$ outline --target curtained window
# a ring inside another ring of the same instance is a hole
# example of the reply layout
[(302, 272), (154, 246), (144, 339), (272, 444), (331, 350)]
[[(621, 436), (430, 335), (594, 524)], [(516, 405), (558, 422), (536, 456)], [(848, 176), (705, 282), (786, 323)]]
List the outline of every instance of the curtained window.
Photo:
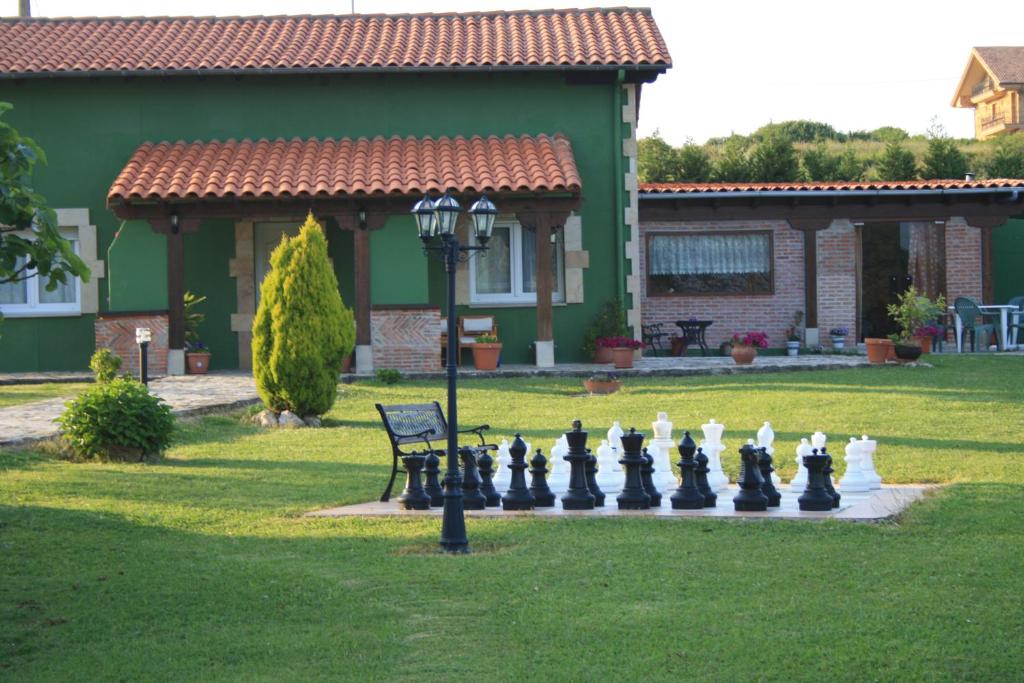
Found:
[[(75, 315), (80, 313), (80, 282), (78, 278), (69, 278), (68, 283), (58, 284), (54, 290), (47, 291), (46, 286), (47, 278), (40, 278), (34, 269), (29, 269), (23, 273), (24, 278), (17, 281), (0, 284), (0, 316), (16, 317)], [(75, 252), (78, 253), (77, 231), (71, 229), (61, 228), (61, 235), (70, 241)], [(23, 258), (19, 258), (15, 266), (19, 268), (24, 264)], [(25, 237), (31, 237), (31, 233), (19, 233)]]
[(770, 232), (744, 232), (740, 233), (656, 233), (648, 236), (647, 249), (647, 287), (649, 295), (756, 294), (772, 294), (772, 238)]
[[(496, 222), (486, 251), (477, 254), (471, 261), (470, 280), (471, 304), (519, 304), (528, 305), (536, 303), (536, 237), (533, 231), (522, 227), (518, 222)], [(559, 303), (564, 301), (564, 230), (552, 232), (551, 267), (553, 278), (552, 300)]]

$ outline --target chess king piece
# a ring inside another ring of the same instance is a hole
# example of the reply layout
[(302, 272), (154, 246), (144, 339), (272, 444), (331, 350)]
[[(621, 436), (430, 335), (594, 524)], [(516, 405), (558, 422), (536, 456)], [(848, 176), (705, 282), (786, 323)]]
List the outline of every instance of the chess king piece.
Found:
[(610, 446), (616, 451), (616, 457), (621, 457), (623, 448), (621, 438), (624, 434), (624, 432), (619, 421), (614, 421), (612, 426), (607, 433), (607, 439)]
[(477, 457), (475, 449), (468, 447), (459, 448), (459, 456), (463, 463), (463, 502), (465, 510), (483, 510), (486, 506), (486, 498), (480, 489), (482, 483), (477, 465)]
[(741, 470), (738, 482), (740, 491), (733, 499), (735, 511), (766, 511), (768, 506), (768, 499), (764, 494), (761, 489), (764, 482), (758, 467), (758, 452), (754, 445), (747, 443), (739, 449), (741, 458)]
[(807, 485), (808, 479), (808, 473), (803, 458), (813, 453), (813, 448), (807, 438), (802, 438), (796, 449), (796, 461), (797, 471), (790, 483), (790, 492), (796, 495), (802, 494)]
[(860, 442), (852, 436), (845, 448), (845, 456), (846, 470), (839, 483), (843, 493), (867, 492), (870, 490), (870, 483), (862, 469), (862, 459)]
[(423, 472), (425, 476), (424, 492), (430, 497), (430, 507), (443, 507), (443, 490), (440, 484), (439, 476), (440, 472), (440, 458), (432, 452), (425, 456)]
[(499, 492), (508, 488), (510, 480), (510, 471), (508, 467), (510, 463), (509, 447), (509, 443), (507, 439), (503, 439), (498, 447), (496, 459), (494, 465), (494, 473), (492, 480), (495, 487)]
[(596, 478), (598, 486), (607, 495), (616, 495), (621, 489), (621, 468), (614, 450), (606, 439), (602, 441), (596, 452), (597, 462), (597, 471)]
[(588, 488), (595, 499), (595, 507), (603, 507), (605, 502), (605, 494), (600, 487), (596, 476), (598, 471), (597, 460), (597, 456), (592, 454), (589, 448), (587, 450), (588, 456), (588, 460), (585, 466), (586, 478)]
[(826, 489), (824, 471), (828, 459), (828, 455), (822, 455), (817, 448), (813, 448), (810, 455), (803, 456), (803, 465), (807, 471), (807, 482), (804, 490), (798, 499), (798, 503), (800, 511), (832, 511), (834, 500)]
[(623, 454), (619, 461), (625, 471), (625, 481), (621, 492), (616, 498), (619, 509), (650, 509), (650, 496), (644, 489), (641, 476), (641, 468), (645, 462), (642, 452), (644, 437), (643, 433), (637, 433), (634, 428), (630, 428), (629, 433), (622, 436)]
[(534, 503), (535, 507), (553, 507), (555, 504), (555, 495), (550, 489), (545, 477), (548, 471), (547, 466), (547, 460), (539, 447), (530, 462), (531, 483), (530, 491), (534, 498)]
[(643, 448), (642, 453), (645, 462), (641, 466), (641, 482), (644, 489), (650, 498), (650, 507), (660, 507), (662, 498), (662, 494), (656, 488), (653, 477), (655, 471), (654, 462), (654, 458), (650, 453), (648, 448)]
[(522, 439), (520, 434), (516, 434), (514, 439), (509, 449), (511, 461), (509, 466), (511, 473), (509, 487), (502, 499), (502, 506), (504, 510), (529, 510), (533, 508), (535, 502), (532, 494), (527, 487), (525, 477), (525, 471), (528, 467), (525, 461), (527, 450), (527, 444)]
[(496, 489), (492, 481), (494, 458), (485, 450), (481, 450), (480, 454), (477, 458), (478, 471), (480, 479), (480, 484), (479, 491), (485, 497), (485, 507), (498, 507), (501, 503), (501, 495)]
[(713, 491), (709, 485), (707, 477), (709, 471), (708, 464), (708, 458), (704, 453), (702, 448), (698, 448), (695, 456), (695, 460), (697, 464), (695, 471), (696, 484), (699, 490), (704, 497), (704, 507), (709, 508), (714, 508), (717, 504), (717, 494)]
[(862, 435), (861, 439), (859, 443), (862, 462), (862, 469), (870, 484), (871, 489), (881, 489), (882, 479), (875, 468), (873, 457), (877, 449), (877, 441), (869, 439), (867, 435)]
[(672, 470), (671, 463), (672, 454), (676, 449), (676, 445), (673, 441), (671, 435), (673, 424), (669, 419), (666, 412), (658, 412), (656, 421), (652, 422), (652, 430), (654, 437), (649, 444), (648, 451), (654, 458), (653, 484), (656, 491), (660, 492), (676, 489), (677, 482)]
[(708, 423), (701, 426), (704, 436), (703, 452), (707, 455), (709, 464), (708, 482), (712, 490), (719, 491), (729, 486), (729, 480), (722, 467), (721, 456), (726, 447), (721, 439), (724, 429), (724, 425), (717, 422), (711, 418)]
[(568, 453), (569, 447), (564, 435), (562, 435), (556, 441), (551, 450), (550, 473), (548, 479), (549, 488), (558, 495), (568, 490), (570, 474), (569, 463), (564, 459)]
[(694, 457), (696, 450), (696, 445), (687, 430), (679, 444), (678, 449), (680, 459), (677, 463), (680, 469), (681, 475), (680, 485), (670, 497), (672, 509), (681, 510), (704, 509), (705, 498), (697, 484), (696, 470), (700, 467)]
[(768, 500), (768, 507), (779, 507), (781, 503), (781, 495), (775, 486), (772, 478), (772, 474), (774, 470), (772, 456), (764, 446), (758, 448), (758, 468), (763, 480), (761, 490)]
[[(771, 422), (765, 421), (757, 433), (757, 445), (761, 448), (765, 448), (769, 456), (773, 458), (775, 450), (773, 444), (775, 438), (775, 434), (772, 428)], [(774, 486), (781, 486), (781, 478), (775, 472), (773, 467), (771, 474), (771, 481)]]
[(430, 496), (424, 492), (421, 479), (421, 472), (424, 466), (425, 455), (403, 455), (401, 457), (407, 474), (405, 488), (396, 501), (406, 510), (425, 510), (430, 508)]
[(825, 479), (825, 487), (830, 496), (833, 498), (833, 508), (838, 508), (840, 503), (841, 496), (834, 487), (831, 476), (834, 472), (833, 461), (831, 454), (827, 453), (827, 449), (823, 447), (818, 453), (826, 457), (826, 464), (823, 471)]
[(595, 498), (587, 486), (586, 469), (590, 456), (587, 452), (586, 445), (588, 433), (582, 430), (582, 423), (578, 420), (574, 420), (572, 431), (565, 433), (569, 448), (564, 458), (571, 465), (569, 487), (561, 499), (564, 510), (590, 510), (595, 508)]

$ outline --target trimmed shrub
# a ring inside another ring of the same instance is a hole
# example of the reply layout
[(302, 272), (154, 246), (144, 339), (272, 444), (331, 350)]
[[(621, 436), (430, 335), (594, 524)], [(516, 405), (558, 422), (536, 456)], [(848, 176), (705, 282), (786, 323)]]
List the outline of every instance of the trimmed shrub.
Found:
[(388, 385), (392, 385), (397, 383), (400, 381), (402, 376), (400, 371), (396, 369), (384, 368), (378, 368), (375, 372), (376, 379), (382, 383)]
[(106, 348), (100, 348), (95, 351), (90, 360), (89, 367), (93, 371), (96, 383), (107, 383), (115, 379), (122, 365), (122, 359)]
[(581, 350), (587, 359), (593, 358), (597, 348), (597, 339), (603, 337), (610, 337), (625, 336), (628, 331), (626, 324), (626, 315), (620, 301), (616, 298), (608, 301), (603, 304), (584, 334), (584, 338)]
[(73, 455), (82, 459), (139, 460), (152, 455), (158, 455), (169, 445), (174, 426), (174, 417), (166, 403), (161, 399), (151, 394), (145, 386), (131, 378), (123, 377), (89, 387), (75, 399), (67, 403), (65, 412), (57, 419), (64, 444)]
[(310, 213), (296, 238), (285, 236), (270, 258), (271, 269), (261, 285), (260, 302), (253, 325), (253, 371), (260, 397), (268, 408), (277, 412), (289, 410), (302, 417), (324, 414), (333, 405), (344, 358), (353, 351), (355, 339), (355, 323), (351, 310), (343, 305), (336, 278), (328, 258), (326, 238), (322, 228)]

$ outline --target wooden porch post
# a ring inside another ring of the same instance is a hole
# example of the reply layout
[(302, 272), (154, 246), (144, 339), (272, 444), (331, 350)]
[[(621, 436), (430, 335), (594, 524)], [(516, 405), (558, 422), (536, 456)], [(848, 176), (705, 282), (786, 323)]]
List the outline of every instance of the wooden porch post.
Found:
[(353, 236), (353, 269), (355, 293), (354, 309), (356, 324), (356, 343), (355, 354), (356, 368), (361, 372), (373, 372), (371, 304), (372, 300), (371, 291), (370, 231), (381, 228), (386, 224), (389, 214), (380, 211), (364, 212), (364, 216), (360, 220), (359, 211), (355, 206), (350, 213), (336, 214), (334, 218), (340, 229), (351, 231)]
[(536, 278), (536, 323), (535, 358), (537, 367), (550, 367), (554, 365), (554, 354), (552, 297), (554, 288), (551, 267), (552, 257), (551, 236), (556, 228), (564, 224), (569, 215), (569, 211), (525, 211), (517, 214), (517, 218), (524, 228), (532, 229), (535, 234)]
[(831, 223), (831, 218), (817, 219), (798, 219), (792, 218), (788, 220), (791, 227), (803, 233), (804, 261), (804, 313), (805, 337), (804, 342), (809, 346), (817, 345), (821, 341), (818, 327), (817, 254), (817, 240), (818, 232), (828, 228)]
[(185, 347), (184, 276), (184, 233), (198, 230), (200, 220), (193, 218), (168, 218), (150, 219), (150, 225), (153, 230), (166, 236), (167, 244), (167, 286), (168, 308), (168, 375), (180, 375), (185, 373), (184, 351)]

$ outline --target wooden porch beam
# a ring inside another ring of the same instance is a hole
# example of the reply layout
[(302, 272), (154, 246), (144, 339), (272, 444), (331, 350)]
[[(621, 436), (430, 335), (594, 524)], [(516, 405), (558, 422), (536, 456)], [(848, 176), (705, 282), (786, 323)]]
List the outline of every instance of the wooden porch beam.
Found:
[(184, 278), (184, 233), (189, 232), (197, 232), (200, 222), (196, 219), (179, 219), (175, 221), (168, 217), (150, 220), (151, 227), (154, 231), (165, 235), (167, 242), (167, 286), (168, 308), (168, 348), (172, 350), (181, 350), (185, 348)]

